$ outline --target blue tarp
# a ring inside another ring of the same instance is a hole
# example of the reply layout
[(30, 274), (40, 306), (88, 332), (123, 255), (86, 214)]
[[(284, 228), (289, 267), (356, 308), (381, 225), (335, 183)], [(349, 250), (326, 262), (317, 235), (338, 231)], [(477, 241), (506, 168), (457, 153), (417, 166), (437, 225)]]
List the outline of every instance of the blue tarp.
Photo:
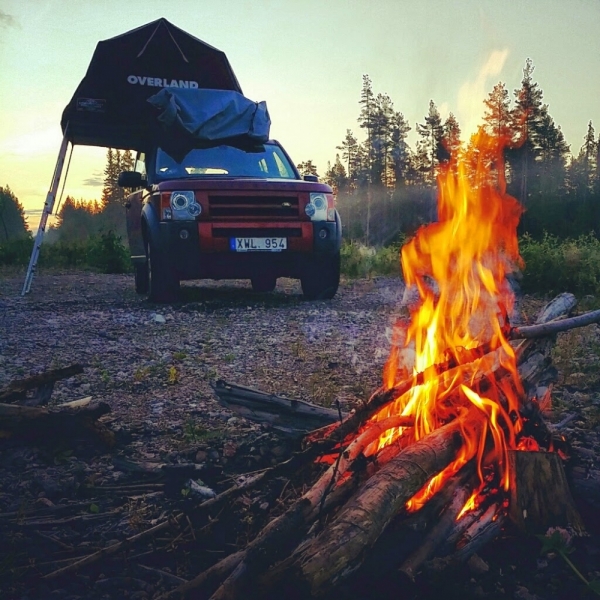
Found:
[(236, 91), (209, 89), (191, 89), (168, 87), (147, 99), (153, 106), (162, 111), (158, 118), (167, 131), (172, 128), (185, 131), (198, 140), (210, 143), (215, 141), (242, 138), (255, 143), (265, 143), (269, 138), (270, 120), (265, 101), (255, 103)]

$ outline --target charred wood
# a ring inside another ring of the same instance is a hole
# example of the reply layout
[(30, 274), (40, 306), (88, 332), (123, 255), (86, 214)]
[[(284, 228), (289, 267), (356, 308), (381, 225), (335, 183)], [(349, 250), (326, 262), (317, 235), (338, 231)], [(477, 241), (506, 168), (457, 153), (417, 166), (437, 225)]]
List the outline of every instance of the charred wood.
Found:
[(305, 401), (294, 399), (289, 399), (250, 388), (219, 380), (212, 387), (220, 403), (237, 414), (254, 422), (267, 423), (280, 432), (290, 436), (299, 437), (315, 429), (337, 421), (341, 418), (338, 410), (315, 405)]
[[(80, 364), (74, 364), (67, 367), (51, 370), (26, 378), (11, 382), (4, 390), (0, 390), (0, 403), (21, 402), (31, 406), (46, 404), (50, 398), (55, 382), (82, 373), (85, 368)], [(37, 395), (32, 398), (26, 398), (27, 391), (38, 389)]]

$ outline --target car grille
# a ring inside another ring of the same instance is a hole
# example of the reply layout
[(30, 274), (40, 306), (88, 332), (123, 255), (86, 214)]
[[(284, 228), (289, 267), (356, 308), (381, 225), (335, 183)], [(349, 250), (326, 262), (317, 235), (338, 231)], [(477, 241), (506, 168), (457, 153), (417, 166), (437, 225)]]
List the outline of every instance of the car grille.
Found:
[(293, 237), (302, 237), (302, 229), (298, 227), (266, 228), (236, 228), (214, 227), (212, 229), (212, 233), (214, 237), (224, 237), (228, 238), (235, 237), (284, 237), (288, 238)]
[(257, 219), (281, 219), (286, 220), (297, 219), (299, 215), (299, 201), (297, 196), (259, 196), (229, 195), (209, 195), (209, 208), (211, 217), (222, 218), (244, 219), (248, 218)]

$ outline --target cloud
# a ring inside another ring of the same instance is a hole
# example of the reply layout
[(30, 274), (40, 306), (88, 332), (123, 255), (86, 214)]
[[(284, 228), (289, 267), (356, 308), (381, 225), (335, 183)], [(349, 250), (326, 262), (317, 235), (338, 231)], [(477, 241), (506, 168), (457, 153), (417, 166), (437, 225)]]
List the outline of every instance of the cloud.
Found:
[(457, 111), (462, 133), (462, 139), (467, 140), (476, 130), (481, 121), (484, 108), (483, 102), (497, 81), (489, 81), (501, 73), (509, 53), (508, 49), (492, 51), (487, 60), (482, 66), (474, 80), (465, 82), (459, 89), (457, 103)]
[(103, 172), (99, 171), (94, 172), (92, 177), (87, 178), (83, 180), (83, 185), (88, 186), (96, 187), (100, 187), (104, 185), (104, 181)]
[(8, 28), (10, 27), (15, 28), (19, 28), (20, 26), (17, 20), (11, 15), (0, 10), (0, 27), (4, 27)]

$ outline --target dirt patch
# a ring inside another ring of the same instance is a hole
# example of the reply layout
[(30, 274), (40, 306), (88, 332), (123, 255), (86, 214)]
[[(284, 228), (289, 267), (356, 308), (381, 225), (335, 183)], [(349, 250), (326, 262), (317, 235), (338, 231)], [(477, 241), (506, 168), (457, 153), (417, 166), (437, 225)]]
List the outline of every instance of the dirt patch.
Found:
[[(152, 304), (134, 294), (132, 276), (41, 272), (34, 280), (31, 294), (21, 299), (22, 274), (0, 276), (0, 388), (15, 379), (74, 363), (85, 363), (85, 374), (57, 383), (51, 401), (59, 403), (91, 395), (110, 404), (112, 411), (106, 421), (118, 436), (117, 448), (112, 451), (65, 443), (64, 447), (26, 447), (6, 442), (0, 453), (0, 525), (7, 543), (0, 553), (0, 584), (16, 598), (124, 598), (149, 598), (176, 584), (177, 578), (191, 578), (224, 553), (253, 534), (276, 508), (299, 492), (278, 480), (259, 494), (242, 496), (236, 524), (217, 523), (203, 552), (173, 560), (174, 551), (191, 543), (195, 531), (171, 535), (159, 560), (122, 562), (84, 570), (67, 582), (28, 583), (72, 560), (150, 527), (195, 495), (187, 486), (190, 476), (219, 491), (228, 487), (234, 474), (271, 465), (290, 452), (289, 442), (256, 425), (234, 416), (217, 403), (209, 384), (218, 378), (328, 406), (338, 399), (345, 411), (364, 399), (380, 384), (383, 366), (389, 352), (390, 327), (399, 316), (404, 284), (397, 278), (379, 278), (343, 283), (333, 301), (304, 302), (298, 282), (280, 279), (274, 294), (254, 294), (248, 282), (196, 282), (184, 285), (182, 303), (164, 306)], [(600, 339), (595, 325), (561, 339), (556, 356), (561, 378), (551, 418), (576, 448), (570, 466), (577, 476), (575, 489), (592, 501), (581, 504), (593, 537), (579, 541), (573, 558), (589, 578), (599, 577), (598, 517), (593, 517), (600, 470), (600, 388), (598, 383)], [(452, 576), (452, 589), (463, 597), (572, 598), (586, 591), (559, 559), (538, 558), (540, 543), (534, 539), (519, 543), (519, 553), (512, 553), (503, 538), (482, 557), (490, 568), (468, 566)], [(448, 590), (447, 574), (420, 584), (419, 597), (435, 597), (440, 589)], [(543, 301), (524, 298), (524, 312), (531, 314)]]

